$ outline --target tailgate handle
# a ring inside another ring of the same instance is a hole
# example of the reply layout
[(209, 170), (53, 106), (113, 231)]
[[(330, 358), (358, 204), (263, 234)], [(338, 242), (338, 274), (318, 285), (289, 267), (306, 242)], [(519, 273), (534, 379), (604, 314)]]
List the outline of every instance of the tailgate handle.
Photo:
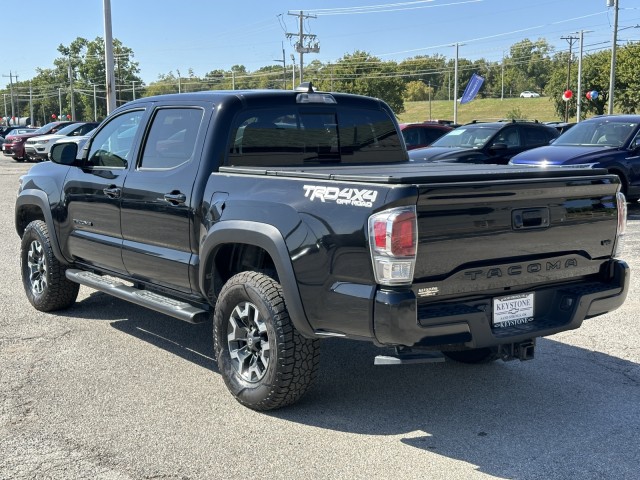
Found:
[(539, 228), (547, 228), (549, 225), (549, 209), (545, 206), (544, 208), (526, 209), (520, 209), (512, 211), (512, 226), (514, 230), (532, 229)]

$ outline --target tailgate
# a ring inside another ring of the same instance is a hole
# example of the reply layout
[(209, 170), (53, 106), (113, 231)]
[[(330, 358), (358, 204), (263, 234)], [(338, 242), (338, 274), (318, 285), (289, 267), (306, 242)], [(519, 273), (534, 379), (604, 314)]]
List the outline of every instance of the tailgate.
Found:
[(610, 258), (615, 244), (617, 224), (616, 192), (618, 188), (616, 176), (586, 176), (582, 175), (551, 178), (509, 178), (478, 182), (456, 182), (419, 185), (419, 196), (417, 205), (419, 238), (414, 284), (418, 297), (436, 297), (440, 301), (451, 295), (494, 294), (543, 283), (571, 281), (598, 274)]

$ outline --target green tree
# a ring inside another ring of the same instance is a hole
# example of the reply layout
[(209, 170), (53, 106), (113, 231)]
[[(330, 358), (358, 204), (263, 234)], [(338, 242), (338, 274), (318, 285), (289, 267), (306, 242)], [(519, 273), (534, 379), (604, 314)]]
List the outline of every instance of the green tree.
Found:
[(534, 42), (527, 38), (510, 46), (509, 71), (509, 75), (515, 82), (516, 91), (527, 90), (534, 90), (542, 92), (550, 76), (552, 63), (550, 56), (552, 49), (545, 39), (539, 39)]
[[(565, 118), (570, 119), (575, 117), (577, 112), (576, 107), (576, 100), (575, 91), (573, 97), (568, 101), (563, 101), (563, 93), (567, 90), (568, 62), (569, 56), (568, 52), (562, 52), (555, 55), (552, 60), (552, 68), (549, 80), (545, 87), (545, 93), (553, 104), (559, 120), (564, 120)], [(572, 85), (577, 85), (577, 68), (571, 68), (571, 77), (569, 81), (569, 87), (572, 91), (576, 90)]]
[(151, 96), (174, 93), (178, 93), (178, 79), (171, 70), (168, 74), (160, 74), (157, 81), (150, 83), (145, 89), (144, 96)]
[[(582, 119), (586, 118), (589, 114), (600, 115), (604, 114), (607, 109), (609, 95), (608, 92), (611, 52), (605, 50), (588, 55), (583, 58), (582, 75), (582, 81), (583, 89), (581, 103)], [(596, 99), (587, 99), (585, 95), (587, 91), (593, 91), (597, 91), (598, 95)]]
[[(93, 120), (94, 116), (101, 120), (106, 114), (105, 74), (104, 61), (104, 41), (99, 37), (93, 40), (78, 37), (67, 46), (60, 44), (57, 49), (61, 56), (55, 59), (52, 68), (38, 68), (36, 76), (30, 80), (22, 83), (21, 89), (27, 92), (31, 86), (35, 119), (39, 123), (50, 121), (53, 115), (71, 115), (71, 93), (72, 89), (76, 120)], [(113, 43), (114, 47), (117, 103), (121, 104), (134, 98), (134, 89), (143, 87), (143, 83), (139, 75), (139, 64), (133, 60), (133, 51), (116, 39)], [(96, 108), (94, 113), (94, 91)], [(29, 109), (25, 102), (24, 108)]]
[[(333, 90), (342, 92), (366, 95), (379, 98), (387, 102), (396, 113), (404, 112), (403, 96), (405, 87), (405, 83), (402, 79), (397, 77), (397, 64), (393, 62), (384, 62), (366, 52), (356, 51), (352, 54), (347, 54), (332, 65), (333, 73)], [(327, 78), (323, 77), (318, 86), (321, 90), (330, 90)]]
[(624, 113), (633, 114), (637, 113), (640, 109), (640, 77), (638, 72), (640, 72), (640, 43), (632, 43), (620, 48), (617, 52), (616, 61), (616, 78), (614, 102), (620, 112)]
[(411, 81), (406, 84), (406, 88), (404, 97), (406, 101), (425, 101), (429, 99), (430, 94), (432, 94), (433, 89), (427, 85), (422, 81)]
[(432, 95), (437, 95), (438, 88), (442, 87), (444, 79), (447, 73), (446, 58), (441, 55), (437, 54), (432, 56), (418, 56), (404, 60), (398, 64), (398, 74), (408, 83), (416, 81), (420, 81), (427, 86), (431, 85), (433, 90)]

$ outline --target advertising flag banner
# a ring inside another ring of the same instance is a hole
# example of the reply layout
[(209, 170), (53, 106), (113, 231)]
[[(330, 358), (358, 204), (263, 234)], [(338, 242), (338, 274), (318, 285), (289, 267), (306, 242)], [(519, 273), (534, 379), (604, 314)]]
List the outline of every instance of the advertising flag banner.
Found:
[(461, 99), (460, 103), (463, 104), (467, 103), (473, 100), (484, 82), (484, 78), (476, 74), (473, 74), (466, 87)]

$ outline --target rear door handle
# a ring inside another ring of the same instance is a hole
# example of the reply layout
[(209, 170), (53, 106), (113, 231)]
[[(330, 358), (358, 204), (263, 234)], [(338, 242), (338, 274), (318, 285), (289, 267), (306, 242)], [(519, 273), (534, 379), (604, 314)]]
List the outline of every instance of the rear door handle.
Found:
[(108, 197), (111, 198), (119, 198), (121, 195), (121, 189), (115, 186), (110, 186), (103, 189), (103, 193)]
[(186, 195), (178, 191), (172, 191), (174, 192), (164, 194), (164, 200), (174, 205), (184, 204), (186, 201)]

